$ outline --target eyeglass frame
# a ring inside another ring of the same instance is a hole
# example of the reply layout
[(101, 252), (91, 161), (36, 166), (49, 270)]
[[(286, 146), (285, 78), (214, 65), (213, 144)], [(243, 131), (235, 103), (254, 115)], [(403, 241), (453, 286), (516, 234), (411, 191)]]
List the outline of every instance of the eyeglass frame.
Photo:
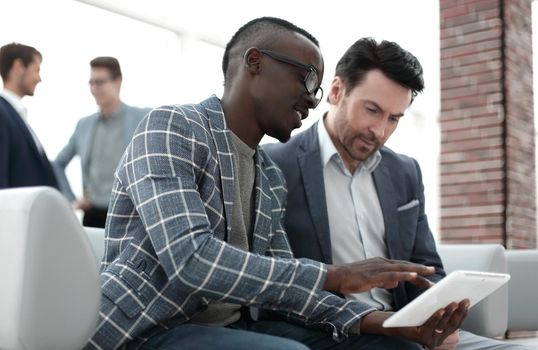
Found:
[[(277, 61), (295, 66), (301, 68), (306, 69), (308, 72), (303, 81), (303, 84), (308, 94), (312, 96), (315, 102), (314, 107), (317, 107), (322, 99), (324, 92), (319, 81), (319, 73), (317, 69), (313, 66), (309, 64), (305, 64), (294, 59), (290, 57), (275, 51), (264, 49), (258, 49), (260, 53), (264, 54)], [(316, 81), (316, 86), (311, 92), (307, 85), (307, 81), (312, 73), (315, 73)], [(318, 90), (322, 92), (318, 100), (316, 96)]]
[(88, 82), (89, 86), (91, 87), (93, 86), (100, 87), (109, 82), (111, 82), (115, 80), (114, 78), (110, 77), (106, 78), (100, 79), (90, 79)]

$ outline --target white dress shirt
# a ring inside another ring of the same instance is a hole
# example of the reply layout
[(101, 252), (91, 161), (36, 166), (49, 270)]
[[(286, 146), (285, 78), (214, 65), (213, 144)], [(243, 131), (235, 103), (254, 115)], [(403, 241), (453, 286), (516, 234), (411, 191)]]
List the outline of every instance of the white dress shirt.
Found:
[[(334, 264), (344, 264), (375, 257), (387, 257), (387, 247), (385, 241), (385, 230), (382, 211), (374, 183), (372, 173), (382, 159), (379, 150), (365, 161), (351, 174), (344, 164), (327, 132), (323, 118), (318, 124), (318, 133), (323, 171), (330, 232), (332, 256)], [(367, 292), (347, 295), (345, 296), (368, 304), (381, 310), (392, 310), (392, 294), (385, 289), (375, 288)]]

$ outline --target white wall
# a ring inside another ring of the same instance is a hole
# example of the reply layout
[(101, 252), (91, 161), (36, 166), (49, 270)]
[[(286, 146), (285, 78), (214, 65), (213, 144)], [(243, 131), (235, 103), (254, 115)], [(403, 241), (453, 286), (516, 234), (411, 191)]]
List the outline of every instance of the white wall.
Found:
[[(122, 98), (126, 103), (139, 106), (155, 106), (171, 103), (197, 102), (212, 93), (222, 93), (221, 48), (202, 43), (191, 37), (181, 38), (170, 32), (72, 0), (1, 0), (0, 45), (15, 41), (34, 46), (43, 53), (42, 75), (43, 81), (38, 87), (35, 96), (25, 98), (24, 103), (28, 106), (30, 121), (52, 159), (67, 141), (78, 118), (95, 112), (96, 108), (88, 87), (89, 61), (96, 56), (111, 55), (119, 59), (124, 74)], [(256, 17), (268, 15), (287, 19), (311, 32), (320, 42), (325, 59), (324, 87), (328, 86), (338, 59), (355, 40), (364, 36), (395, 41), (418, 57), (425, 69), (426, 92), (418, 97), (387, 145), (398, 151), (416, 157), (421, 162), (426, 189), (427, 209), (433, 233), (437, 233), (438, 224), (439, 82), (439, 3), (434, 0), (397, 0), (355, 1), (335, 0), (328, 2), (274, 0), (266, 4), (237, 1), (210, 1), (182, 2), (170, 0), (115, 0), (114, 4), (123, 4), (167, 22), (227, 41), (239, 26)], [(73, 162), (68, 169), (68, 174), (77, 193), (81, 193), (79, 163)], [(303, 128), (309, 127), (327, 108), (323, 102), (303, 124)]]

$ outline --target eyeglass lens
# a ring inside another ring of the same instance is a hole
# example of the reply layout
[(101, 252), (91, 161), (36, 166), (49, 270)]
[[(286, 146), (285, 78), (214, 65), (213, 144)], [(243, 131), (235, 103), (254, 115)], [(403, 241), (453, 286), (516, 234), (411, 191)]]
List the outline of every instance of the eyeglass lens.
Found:
[(319, 79), (316, 71), (314, 70), (310, 70), (305, 80), (305, 87), (307, 90), (308, 94), (313, 94), (317, 104), (318, 104), (321, 99), (323, 95), (323, 91), (320, 86), (318, 86)]

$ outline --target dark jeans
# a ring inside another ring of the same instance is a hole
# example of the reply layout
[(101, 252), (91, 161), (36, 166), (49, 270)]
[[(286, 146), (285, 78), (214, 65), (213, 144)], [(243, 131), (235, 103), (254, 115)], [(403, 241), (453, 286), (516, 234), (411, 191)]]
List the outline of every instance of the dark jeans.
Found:
[(106, 220), (107, 214), (107, 208), (99, 208), (93, 207), (84, 212), (83, 222), (82, 220), (83, 226), (104, 228)]
[(300, 350), (313, 349), (317, 350), (328, 349), (359, 349), (363, 350), (386, 349), (411, 350), (419, 350), (423, 348), (417, 344), (406, 341), (400, 338), (371, 335), (352, 335), (346, 340), (340, 343), (333, 341), (330, 334), (315, 330), (309, 329), (282, 321), (259, 321), (251, 323), (240, 321), (226, 327), (208, 326), (189, 323), (183, 324), (163, 332), (153, 337), (141, 346), (141, 349), (150, 350), (169, 350), (192, 349), (201, 350), (210, 349), (225, 350), (229, 349), (238, 350), (283, 350), (287, 349)]

